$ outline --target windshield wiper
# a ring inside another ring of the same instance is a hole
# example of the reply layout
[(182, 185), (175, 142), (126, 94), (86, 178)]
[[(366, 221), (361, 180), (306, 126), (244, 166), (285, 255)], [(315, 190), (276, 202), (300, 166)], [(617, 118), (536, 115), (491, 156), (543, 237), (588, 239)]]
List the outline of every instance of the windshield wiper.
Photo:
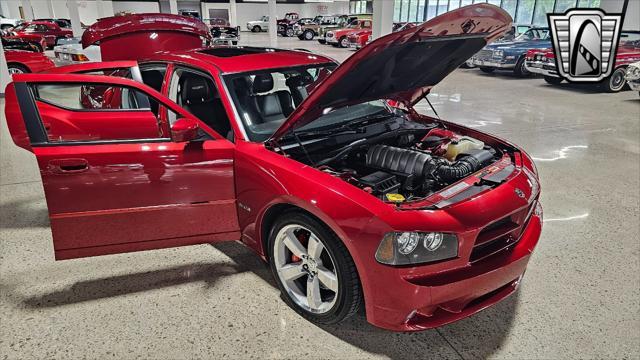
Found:
[[(351, 134), (364, 133), (363, 129), (358, 128), (363, 124), (387, 119), (396, 115), (392, 113), (387, 113), (381, 114), (377, 113), (352, 120), (345, 123), (337, 127), (333, 127), (322, 130), (295, 131), (295, 135), (299, 137), (302, 136), (307, 137), (314, 136), (344, 134), (353, 133)], [(285, 135), (285, 138), (294, 136), (292, 133)]]

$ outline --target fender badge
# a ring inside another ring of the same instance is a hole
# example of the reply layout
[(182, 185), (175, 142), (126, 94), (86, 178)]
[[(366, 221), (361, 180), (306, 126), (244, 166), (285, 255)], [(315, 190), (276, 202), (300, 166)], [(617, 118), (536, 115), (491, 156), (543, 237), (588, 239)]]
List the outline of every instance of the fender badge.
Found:
[(521, 189), (517, 188), (515, 188), (515, 192), (519, 197), (523, 199), (525, 198), (525, 194)]

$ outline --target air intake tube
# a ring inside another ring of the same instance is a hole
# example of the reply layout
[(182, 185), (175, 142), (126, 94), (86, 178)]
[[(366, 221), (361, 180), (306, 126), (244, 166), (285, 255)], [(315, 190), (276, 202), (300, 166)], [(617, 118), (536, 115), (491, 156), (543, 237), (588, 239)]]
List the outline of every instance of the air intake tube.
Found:
[(442, 183), (449, 184), (465, 177), (477, 171), (492, 160), (493, 156), (492, 152), (484, 149), (471, 151), (465, 154), (460, 155), (458, 160), (452, 163), (440, 158), (434, 157), (429, 154), (413, 150), (405, 149), (382, 145), (375, 145), (369, 149), (366, 158), (367, 165), (378, 169), (411, 175), (421, 179), (434, 179)]

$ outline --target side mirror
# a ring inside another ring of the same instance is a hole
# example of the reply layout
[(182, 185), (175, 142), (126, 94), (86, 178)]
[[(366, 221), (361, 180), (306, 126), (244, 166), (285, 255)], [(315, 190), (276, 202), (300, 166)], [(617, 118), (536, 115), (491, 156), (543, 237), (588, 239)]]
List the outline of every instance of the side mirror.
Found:
[(189, 118), (179, 118), (171, 127), (171, 131), (172, 137), (175, 142), (188, 142), (194, 140), (198, 137), (198, 130), (199, 126), (197, 121), (193, 119)]

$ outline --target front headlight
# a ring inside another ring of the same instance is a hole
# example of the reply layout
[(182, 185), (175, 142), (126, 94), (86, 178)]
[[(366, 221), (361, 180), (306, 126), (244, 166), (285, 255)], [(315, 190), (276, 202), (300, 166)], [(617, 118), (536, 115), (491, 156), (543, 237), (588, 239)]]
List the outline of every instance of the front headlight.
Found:
[(383, 264), (392, 265), (410, 265), (438, 261), (457, 257), (458, 251), (458, 241), (456, 235), (447, 233), (433, 232), (421, 233), (423, 232), (392, 232), (386, 234), (380, 244), (375, 255), (377, 261)]
[(640, 79), (640, 68), (635, 66), (629, 66), (626, 71), (626, 75), (625, 76), (627, 80), (633, 80)]
[(493, 57), (496, 58), (502, 58), (504, 54), (503, 50), (494, 50), (493, 53)]

